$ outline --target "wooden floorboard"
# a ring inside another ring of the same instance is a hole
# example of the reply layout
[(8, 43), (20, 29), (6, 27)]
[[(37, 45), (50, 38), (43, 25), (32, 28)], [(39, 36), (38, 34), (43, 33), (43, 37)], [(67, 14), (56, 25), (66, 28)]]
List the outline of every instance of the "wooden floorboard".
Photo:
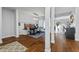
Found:
[(12, 37), (4, 38), (3, 40), (3, 44), (0, 45), (3, 45), (16, 41), (20, 42), (21, 44), (28, 48), (29, 49), (25, 51), (28, 52), (44, 52), (44, 40), (45, 40), (44, 36), (37, 38), (38, 39), (25, 35), (20, 35), (19, 38)]
[(52, 47), (52, 52), (79, 52), (79, 41), (77, 41), (70, 39), (66, 39), (63, 34), (58, 34), (56, 35), (55, 33), (55, 44), (52, 44), (51, 49)]
[[(20, 35), (20, 37), (18, 38), (13, 37), (5, 38), (3, 40), (3, 44), (1, 45), (3, 45), (16, 41), (20, 42), (21, 44), (28, 48), (29, 49), (25, 51), (28, 52), (44, 52), (45, 48), (45, 40), (44, 36), (36, 39), (29, 36), (24, 35)], [(77, 41), (70, 39), (66, 39), (65, 36), (64, 38), (62, 34), (58, 34), (56, 35), (55, 36), (55, 44), (52, 44), (51, 42), (51, 51), (54, 52), (79, 52), (79, 41)]]

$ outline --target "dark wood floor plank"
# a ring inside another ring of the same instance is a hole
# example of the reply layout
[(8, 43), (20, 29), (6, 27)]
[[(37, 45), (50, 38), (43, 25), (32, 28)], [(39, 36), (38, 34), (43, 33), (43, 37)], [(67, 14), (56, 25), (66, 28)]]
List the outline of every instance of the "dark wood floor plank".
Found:
[(44, 36), (37, 38), (38, 39), (25, 35), (20, 35), (19, 38), (12, 37), (4, 38), (3, 40), (3, 44), (1, 45), (3, 45), (16, 41), (20, 42), (21, 44), (28, 48), (29, 49), (25, 51), (30, 52), (44, 52), (44, 39), (45, 41)]
[(55, 44), (52, 44), (52, 48), (51, 46), (52, 50), (53, 53), (53, 51), (56, 52), (79, 52), (79, 41), (72, 40), (70, 39), (66, 39), (63, 34), (55, 34)]
[[(16, 41), (20, 42), (21, 44), (28, 48), (29, 49), (25, 51), (28, 52), (44, 52), (45, 48), (45, 37), (44, 36), (36, 39), (25, 35), (20, 35), (20, 37), (18, 38), (13, 37), (5, 38), (3, 40), (3, 44), (1, 45), (3, 45)], [(55, 44), (52, 44), (51, 42), (51, 51), (54, 52), (79, 52), (79, 41), (78, 41), (67, 39), (65, 37), (64, 38), (62, 34), (59, 34), (55, 35)]]

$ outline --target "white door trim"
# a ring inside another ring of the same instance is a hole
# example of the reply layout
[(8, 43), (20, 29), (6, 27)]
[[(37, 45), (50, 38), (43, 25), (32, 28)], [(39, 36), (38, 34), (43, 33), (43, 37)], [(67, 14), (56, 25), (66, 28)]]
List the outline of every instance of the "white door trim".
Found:
[(16, 38), (19, 37), (19, 32), (18, 21), (18, 15), (19, 17), (18, 13), (18, 9), (16, 9)]
[(51, 52), (51, 48), (50, 43), (51, 42), (50, 39), (50, 7), (46, 7), (45, 10), (45, 52)]
[(55, 13), (55, 7), (51, 7), (51, 12), (50, 10), (51, 15), (49, 16), (51, 16), (50, 23), (51, 35), (51, 43), (55, 43), (54, 34), (54, 25)]
[(2, 42), (2, 7), (0, 7), (0, 45)]

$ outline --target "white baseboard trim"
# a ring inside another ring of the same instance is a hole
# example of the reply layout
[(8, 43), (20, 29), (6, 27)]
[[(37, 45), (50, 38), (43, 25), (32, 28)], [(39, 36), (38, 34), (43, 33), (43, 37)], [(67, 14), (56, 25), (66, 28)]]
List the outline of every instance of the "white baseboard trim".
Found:
[(51, 33), (51, 43), (55, 43), (54, 34), (55, 33)]
[(75, 39), (75, 41), (79, 41), (79, 39)]
[(79, 41), (79, 37), (76, 33), (75, 36), (75, 41)]
[(56, 42), (52, 40), (51, 43), (55, 43)]
[(2, 38), (0, 38), (0, 44), (4, 43), (2, 42)]
[(5, 36), (2, 36), (2, 38), (12, 37), (16, 37), (16, 35), (9, 35)]
[(21, 35), (29, 35), (27, 34), (18, 34)]
[(45, 52), (51, 52), (51, 48), (45, 48)]
[(16, 38), (20, 37), (18, 36), (20, 35), (15, 35)]

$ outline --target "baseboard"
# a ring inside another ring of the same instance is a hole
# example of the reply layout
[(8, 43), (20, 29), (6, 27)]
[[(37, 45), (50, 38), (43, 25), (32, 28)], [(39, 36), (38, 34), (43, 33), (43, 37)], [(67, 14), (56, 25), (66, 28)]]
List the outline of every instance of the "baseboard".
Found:
[(79, 41), (79, 39), (75, 39), (75, 41)]
[(45, 48), (45, 52), (51, 52), (51, 48)]
[(54, 44), (56, 42), (53, 40), (50, 42)]
[(55, 43), (54, 34), (55, 33), (51, 33), (51, 43)]
[(2, 36), (2, 38), (12, 37), (16, 37), (16, 35), (9, 35), (5, 36)]
[(79, 37), (76, 33), (75, 36), (75, 41), (79, 41)]
[(3, 43), (1, 38), (0, 40), (0, 44), (2, 44)]

